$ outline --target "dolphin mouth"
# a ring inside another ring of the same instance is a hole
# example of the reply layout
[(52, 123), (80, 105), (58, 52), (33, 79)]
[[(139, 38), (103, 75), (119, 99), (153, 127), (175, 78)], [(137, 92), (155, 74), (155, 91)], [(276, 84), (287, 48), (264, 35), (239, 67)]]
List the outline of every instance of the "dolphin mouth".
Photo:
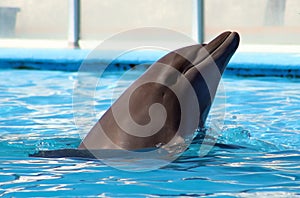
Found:
[(224, 41), (220, 43), (220, 44), (214, 51), (211, 56), (215, 61), (221, 73), (222, 74), (231, 58), (236, 51), (239, 45), (240, 41), (240, 37), (238, 33), (236, 32), (227, 32), (223, 33), (226, 34), (224, 38)]
[(235, 32), (228, 31), (223, 33), (217, 37), (207, 44), (203, 44), (199, 49), (194, 55), (194, 59), (192, 63), (184, 69), (182, 73), (185, 74), (191, 69), (197, 65), (198, 65), (205, 61), (209, 58), (211, 57), (216, 63), (216, 64), (222, 74), (224, 70), (233, 54), (234, 54), (239, 45), (240, 40), (239, 33)]
[(227, 40), (227, 44), (229, 39), (229, 38), (233, 36), (236, 33), (234, 32), (226, 31), (228, 32), (225, 32), (220, 35), (207, 44), (204, 48), (210, 53), (208, 54), (211, 54), (218, 50)]

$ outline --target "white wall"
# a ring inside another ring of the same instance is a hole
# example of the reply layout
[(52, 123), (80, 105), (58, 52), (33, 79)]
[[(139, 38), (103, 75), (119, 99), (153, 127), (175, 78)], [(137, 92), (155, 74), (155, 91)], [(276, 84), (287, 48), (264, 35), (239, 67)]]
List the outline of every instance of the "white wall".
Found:
[[(83, 39), (93, 39), (100, 40), (105, 38), (120, 31), (146, 26), (164, 27), (192, 35), (193, 0), (81, 0), (81, 26)], [(236, 30), (242, 33), (244, 43), (286, 43), (291, 44), (296, 43), (300, 44), (300, 39), (298, 35), (300, 34), (300, 0), (286, 0), (286, 7), (284, 15), (284, 22), (283, 26), (265, 26), (265, 15), (267, 0), (205, 0), (205, 13), (206, 39), (209, 39), (221, 31), (228, 29)], [(39, 38), (66, 39), (68, 27), (68, 0), (0, 0), (0, 7), (6, 6), (17, 7), (21, 9), (17, 16), (15, 36), (21, 38)]]

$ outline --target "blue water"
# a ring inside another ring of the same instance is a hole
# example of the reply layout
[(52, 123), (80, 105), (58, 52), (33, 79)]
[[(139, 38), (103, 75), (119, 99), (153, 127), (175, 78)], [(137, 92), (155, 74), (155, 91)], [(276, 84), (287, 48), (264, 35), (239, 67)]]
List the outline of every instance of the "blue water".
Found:
[[(300, 79), (290, 79), (266, 77), (262, 78), (247, 78), (232, 76), (225, 76), (223, 81), (226, 92), (226, 105), (225, 124), (220, 130), (221, 135), (218, 140), (220, 143), (244, 146), (238, 149), (214, 148), (207, 156), (199, 157), (196, 152), (188, 151), (172, 163), (160, 169), (146, 172), (128, 172), (119, 170), (106, 165), (98, 160), (92, 160), (69, 158), (31, 158), (27, 155), (42, 150), (51, 150), (63, 148), (76, 148), (81, 140), (79, 135), (88, 131), (78, 131), (73, 119), (72, 98), (73, 88), (77, 73), (53, 71), (0, 70), (0, 196), (7, 197), (37, 197), (54, 196), (67, 197), (88, 196), (93, 197), (97, 196), (118, 197), (198, 196), (217, 197), (293, 197), (300, 196), (300, 121)], [(141, 72), (137, 71), (125, 78), (115, 85), (122, 72), (111, 72), (102, 77), (102, 84), (97, 88), (98, 98), (96, 109), (100, 116), (111, 104), (111, 97), (116, 98)], [(111, 95), (112, 90), (116, 91), (115, 96)]]

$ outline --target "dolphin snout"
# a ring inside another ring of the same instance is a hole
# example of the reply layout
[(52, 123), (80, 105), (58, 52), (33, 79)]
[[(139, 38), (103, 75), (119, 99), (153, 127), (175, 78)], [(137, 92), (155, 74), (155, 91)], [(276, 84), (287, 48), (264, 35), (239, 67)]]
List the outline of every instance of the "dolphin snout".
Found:
[(229, 61), (239, 46), (240, 38), (239, 34), (236, 32), (231, 32), (227, 31), (229, 32), (225, 32), (212, 41), (207, 45), (205, 47), (206, 49), (209, 53), (211, 57), (215, 62), (219, 69), (221, 74), (223, 73)]

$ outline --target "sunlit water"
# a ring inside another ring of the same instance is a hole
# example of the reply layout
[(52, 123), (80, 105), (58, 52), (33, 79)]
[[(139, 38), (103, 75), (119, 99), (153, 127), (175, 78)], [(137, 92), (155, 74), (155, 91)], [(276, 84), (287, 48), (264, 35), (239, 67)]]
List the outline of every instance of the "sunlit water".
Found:
[[(224, 126), (220, 129), (219, 143), (244, 146), (246, 148), (232, 149), (215, 147), (209, 154), (203, 157), (199, 157), (197, 152), (193, 152), (194, 145), (176, 161), (161, 169), (145, 172), (131, 172), (121, 171), (108, 166), (98, 160), (93, 160), (69, 158), (31, 158), (27, 155), (42, 150), (51, 150), (63, 148), (76, 148), (81, 141), (80, 136), (88, 131), (79, 131), (73, 121), (72, 97), (74, 84), (77, 74), (73, 73), (45, 71), (9, 70), (0, 70), (0, 195), (8, 197), (59, 196), (63, 197), (86, 196), (130, 197), (185, 196), (232, 197), (236, 196), (247, 197), (259, 196), (268, 197), (293, 197), (300, 196), (300, 92), (300, 79), (264, 78), (248, 78), (225, 76), (223, 82), (226, 93), (226, 110)], [(134, 72), (118, 82), (121, 72), (112, 72), (105, 75), (97, 88), (97, 101), (95, 105), (96, 117), (100, 116), (111, 104), (111, 98), (115, 99), (141, 72)]]

